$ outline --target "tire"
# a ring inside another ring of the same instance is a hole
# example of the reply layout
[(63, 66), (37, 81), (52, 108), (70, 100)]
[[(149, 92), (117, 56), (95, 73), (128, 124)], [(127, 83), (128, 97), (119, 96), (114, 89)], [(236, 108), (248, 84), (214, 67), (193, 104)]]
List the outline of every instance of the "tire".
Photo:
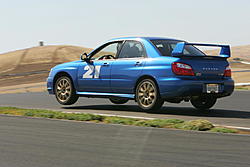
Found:
[(117, 104), (123, 104), (127, 103), (129, 99), (127, 98), (111, 97), (109, 97), (109, 99), (112, 103)]
[(63, 76), (61, 77), (60, 77), (56, 80), (54, 88), (55, 95), (58, 102), (63, 105), (71, 105), (75, 103), (78, 99), (79, 97), (76, 93), (75, 89), (70, 78), (67, 76)]
[(154, 81), (150, 79), (145, 79), (141, 81), (140, 81), (136, 88), (136, 100), (140, 108), (145, 111), (150, 112), (154, 112), (160, 109), (162, 106), (164, 102), (164, 100), (160, 98), (158, 88)]
[(201, 110), (208, 110), (214, 106), (217, 100), (217, 98), (209, 96), (200, 96), (196, 98), (193, 98), (191, 99), (191, 103), (196, 109)]

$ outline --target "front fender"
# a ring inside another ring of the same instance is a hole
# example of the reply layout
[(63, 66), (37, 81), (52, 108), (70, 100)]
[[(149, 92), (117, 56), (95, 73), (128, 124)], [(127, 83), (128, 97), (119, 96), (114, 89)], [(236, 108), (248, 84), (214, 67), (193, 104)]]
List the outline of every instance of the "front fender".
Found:
[(58, 76), (62, 75), (66, 75), (70, 76), (70, 77), (72, 80), (72, 82), (76, 90), (78, 87), (77, 77), (78, 69), (78, 65), (73, 65), (75, 66), (57, 67), (53, 68), (47, 80), (47, 88), (50, 94), (54, 94), (54, 84)]

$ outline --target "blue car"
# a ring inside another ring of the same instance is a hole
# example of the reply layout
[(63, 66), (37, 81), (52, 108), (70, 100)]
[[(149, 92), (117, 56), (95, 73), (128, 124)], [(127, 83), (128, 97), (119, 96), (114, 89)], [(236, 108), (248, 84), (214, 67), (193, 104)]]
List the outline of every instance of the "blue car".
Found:
[[(164, 102), (179, 103), (183, 101), (190, 102), (196, 108), (200, 110), (208, 110), (216, 103), (217, 99), (231, 95), (234, 89), (234, 82), (231, 77), (231, 70), (227, 60), (230, 56), (230, 47), (227, 45), (201, 44), (197, 43), (189, 43), (185, 41), (173, 39), (156, 37), (128, 37), (113, 39), (96, 48), (89, 54), (83, 53), (80, 60), (58, 65), (51, 69), (47, 82), (47, 89), (50, 94), (54, 94), (58, 102), (63, 105), (70, 105), (75, 103), (79, 97), (100, 97), (109, 98), (112, 103), (117, 104), (123, 104), (131, 100), (135, 100), (143, 111), (156, 111), (161, 108)], [(212, 46), (221, 48), (220, 56), (209, 56), (204, 53), (195, 46)]]

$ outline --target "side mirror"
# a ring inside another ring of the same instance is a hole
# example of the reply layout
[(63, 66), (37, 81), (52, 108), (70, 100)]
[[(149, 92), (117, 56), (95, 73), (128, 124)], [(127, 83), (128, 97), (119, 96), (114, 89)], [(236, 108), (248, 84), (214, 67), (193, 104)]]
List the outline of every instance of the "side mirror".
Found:
[(81, 60), (85, 61), (88, 56), (86, 52), (85, 52), (81, 54), (80, 57)]
[(89, 58), (87, 53), (85, 52), (83, 53), (82, 53), (80, 57), (82, 61), (84, 61), (88, 63), (91, 63), (91, 59)]

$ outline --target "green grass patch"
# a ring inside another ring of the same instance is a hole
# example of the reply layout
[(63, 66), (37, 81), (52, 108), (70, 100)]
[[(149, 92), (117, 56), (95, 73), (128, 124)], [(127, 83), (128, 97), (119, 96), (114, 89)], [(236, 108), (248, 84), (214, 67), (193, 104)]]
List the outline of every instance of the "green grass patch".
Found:
[(56, 119), (60, 119), (80, 121), (87, 121), (100, 122), (114, 124), (130, 125), (137, 126), (147, 127), (166, 128), (171, 128), (189, 130), (203, 131), (207, 131), (225, 133), (237, 133), (238, 131), (234, 129), (230, 129), (222, 127), (214, 127), (214, 125), (210, 122), (206, 120), (200, 120), (202, 119), (188, 121), (184, 121), (179, 119), (158, 119), (148, 120), (142, 119), (128, 118), (112, 116), (104, 116), (86, 113), (68, 113), (56, 111), (49, 110), (31, 109), (24, 109), (12, 107), (0, 107), (0, 114), (4, 114), (21, 116), (34, 117), (51, 118)]
[(118, 124), (130, 125), (134, 125), (136, 121), (139, 121), (136, 119), (130, 118), (116, 117), (105, 117), (104, 121), (105, 123)]
[(174, 127), (174, 125), (181, 124), (185, 121), (177, 119), (176, 119), (155, 119), (151, 120), (141, 120), (137, 121), (134, 125), (139, 126), (154, 127), (161, 128), (165, 128), (169, 127), (170, 128)]
[(250, 87), (248, 86), (236, 86), (235, 89), (238, 90), (250, 90)]
[(210, 130), (212, 132), (226, 133), (237, 133), (238, 131), (239, 130), (229, 128), (221, 127), (216, 127)]
[(81, 121), (101, 121), (105, 118), (103, 116), (91, 114), (85, 113), (65, 113), (57, 111), (46, 110), (32, 109), (24, 109), (9, 107), (0, 107), (0, 114), (18, 115), (32, 117), (42, 117), (46, 118), (63, 119)]

